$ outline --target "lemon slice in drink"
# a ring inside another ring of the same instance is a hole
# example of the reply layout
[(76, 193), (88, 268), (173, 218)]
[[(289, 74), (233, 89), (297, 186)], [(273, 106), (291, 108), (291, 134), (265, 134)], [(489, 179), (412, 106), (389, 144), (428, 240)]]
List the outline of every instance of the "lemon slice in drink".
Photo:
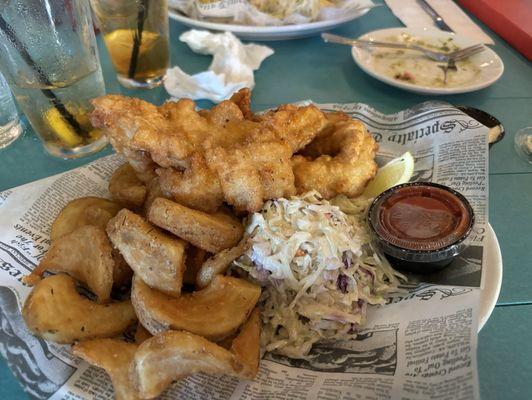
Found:
[[(126, 74), (129, 66), (133, 47), (135, 32), (134, 30), (126, 29), (118, 29), (104, 36), (104, 40), (111, 57), (111, 60), (119, 73)], [(140, 45), (138, 57), (142, 57), (154, 47), (160, 38), (160, 36), (156, 33), (148, 31), (143, 31), (141, 45)]]
[(44, 119), (48, 125), (59, 139), (64, 143), (70, 147), (74, 147), (82, 143), (82, 138), (78, 135), (67, 121), (63, 117), (57, 108), (53, 107), (44, 112)]
[(414, 159), (409, 151), (401, 156), (392, 160), (379, 169), (374, 179), (370, 181), (363, 194), (363, 196), (370, 197), (375, 197), (391, 187), (408, 182), (412, 177), (414, 169)]

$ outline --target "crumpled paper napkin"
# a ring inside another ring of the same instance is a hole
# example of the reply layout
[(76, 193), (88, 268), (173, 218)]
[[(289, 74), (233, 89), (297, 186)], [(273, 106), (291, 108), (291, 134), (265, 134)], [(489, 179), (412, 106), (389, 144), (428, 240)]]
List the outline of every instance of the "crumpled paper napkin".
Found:
[(233, 93), (244, 87), (253, 88), (255, 83), (254, 78), (254, 71), (259, 68), (263, 60), (275, 52), (267, 46), (252, 44), (244, 44), (230, 32), (214, 34), (207, 31), (191, 30), (182, 34), (179, 39), (183, 42), (187, 43), (194, 52), (213, 55), (213, 60), (207, 71), (192, 75), (188, 75), (177, 66), (168, 69), (164, 81), (164, 86), (170, 95), (177, 98), (190, 98), (194, 100), (207, 99), (217, 103), (230, 98)]
[[(455, 3), (451, 0), (426, 0), (444, 20), (456, 34), (467, 37), (479, 43), (489, 44), (493, 45), (494, 41)], [(432, 19), (423, 9), (416, 0), (384, 0), (393, 13), (397, 17), (409, 28), (423, 28), (427, 27), (437, 29)]]

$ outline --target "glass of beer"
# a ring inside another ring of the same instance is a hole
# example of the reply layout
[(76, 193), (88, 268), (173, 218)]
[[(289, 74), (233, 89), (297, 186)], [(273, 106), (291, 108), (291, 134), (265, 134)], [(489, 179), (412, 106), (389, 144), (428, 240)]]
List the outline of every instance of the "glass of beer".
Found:
[(106, 146), (107, 140), (100, 130), (93, 128), (89, 120), (89, 114), (92, 110), (91, 99), (105, 94), (105, 88), (98, 55), (88, 0), (0, 0), (0, 68), (21, 108), (49, 153), (62, 158), (75, 158), (94, 153)]
[(152, 88), (159, 85), (169, 65), (168, 30), (168, 11), (167, 0), (91, 0), (92, 7), (96, 16), (99, 27), (103, 34), (104, 41), (112, 63), (117, 73), (118, 81), (127, 88)]

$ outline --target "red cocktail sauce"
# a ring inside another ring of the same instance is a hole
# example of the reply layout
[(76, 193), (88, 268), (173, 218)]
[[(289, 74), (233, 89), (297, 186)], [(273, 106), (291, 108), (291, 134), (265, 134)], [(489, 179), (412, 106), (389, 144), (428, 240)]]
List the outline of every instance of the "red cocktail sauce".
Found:
[(471, 217), (462, 201), (454, 194), (440, 188), (429, 186), (412, 186), (400, 188), (382, 202), (379, 211), (379, 223), (376, 228), (377, 233), (392, 244), (412, 250), (436, 250), (454, 243), (468, 230)]
[(377, 243), (391, 260), (393, 264), (402, 264), (398, 267), (423, 272), (425, 266), (428, 271), (436, 270), (450, 263), (455, 256), (466, 247), (461, 244), (470, 233), (474, 220), (473, 210), (465, 198), (457, 192), (445, 186), (431, 183), (410, 183), (391, 188), (376, 198), (371, 207), (368, 216), (368, 221), (371, 229), (376, 237)]

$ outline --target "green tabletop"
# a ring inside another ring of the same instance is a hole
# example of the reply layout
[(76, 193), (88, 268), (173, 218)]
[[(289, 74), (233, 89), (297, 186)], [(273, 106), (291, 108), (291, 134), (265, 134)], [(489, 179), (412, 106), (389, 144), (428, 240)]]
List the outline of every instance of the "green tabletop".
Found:
[[(496, 309), (479, 336), (478, 359), (481, 393), (483, 399), (529, 399), (532, 392), (532, 347), (529, 340), (532, 327), (532, 212), (532, 167), (518, 158), (513, 148), (513, 137), (518, 129), (532, 125), (532, 69), (530, 63), (506, 43), (486, 28), (496, 42), (494, 49), (504, 61), (505, 73), (499, 81), (489, 88), (473, 93), (449, 96), (440, 98), (457, 105), (468, 105), (483, 109), (497, 117), (506, 128), (506, 137), (490, 150), (490, 172), (489, 219), (499, 239), (504, 262), (503, 285)], [(322, 102), (364, 102), (384, 112), (395, 112), (431, 98), (395, 89), (368, 76), (353, 64), (349, 47), (325, 44), (317, 37), (292, 41), (266, 43), (275, 50), (275, 55), (267, 59), (256, 73), (256, 85), (253, 96), (253, 108), (258, 110), (277, 104), (306, 99)], [(23, 137), (5, 150), (0, 150), (0, 190), (12, 187), (77, 167), (112, 152), (110, 147), (94, 156), (76, 161), (60, 160), (47, 155), (28, 125)], [(209, 65), (212, 58), (195, 54), (177, 38), (187, 28), (182, 25), (172, 21), (170, 25), (171, 43), (171, 63), (190, 73), (202, 71)], [(354, 37), (373, 30), (401, 26), (401, 24), (386, 7), (378, 7), (363, 17), (335, 30), (337, 34)], [(168, 97), (162, 87), (147, 92), (127, 90), (118, 85), (105, 50), (99, 38), (100, 54), (108, 91), (141, 97), (159, 105)], [(22, 399), (27, 398), (3, 360), (0, 360), (0, 399)]]

